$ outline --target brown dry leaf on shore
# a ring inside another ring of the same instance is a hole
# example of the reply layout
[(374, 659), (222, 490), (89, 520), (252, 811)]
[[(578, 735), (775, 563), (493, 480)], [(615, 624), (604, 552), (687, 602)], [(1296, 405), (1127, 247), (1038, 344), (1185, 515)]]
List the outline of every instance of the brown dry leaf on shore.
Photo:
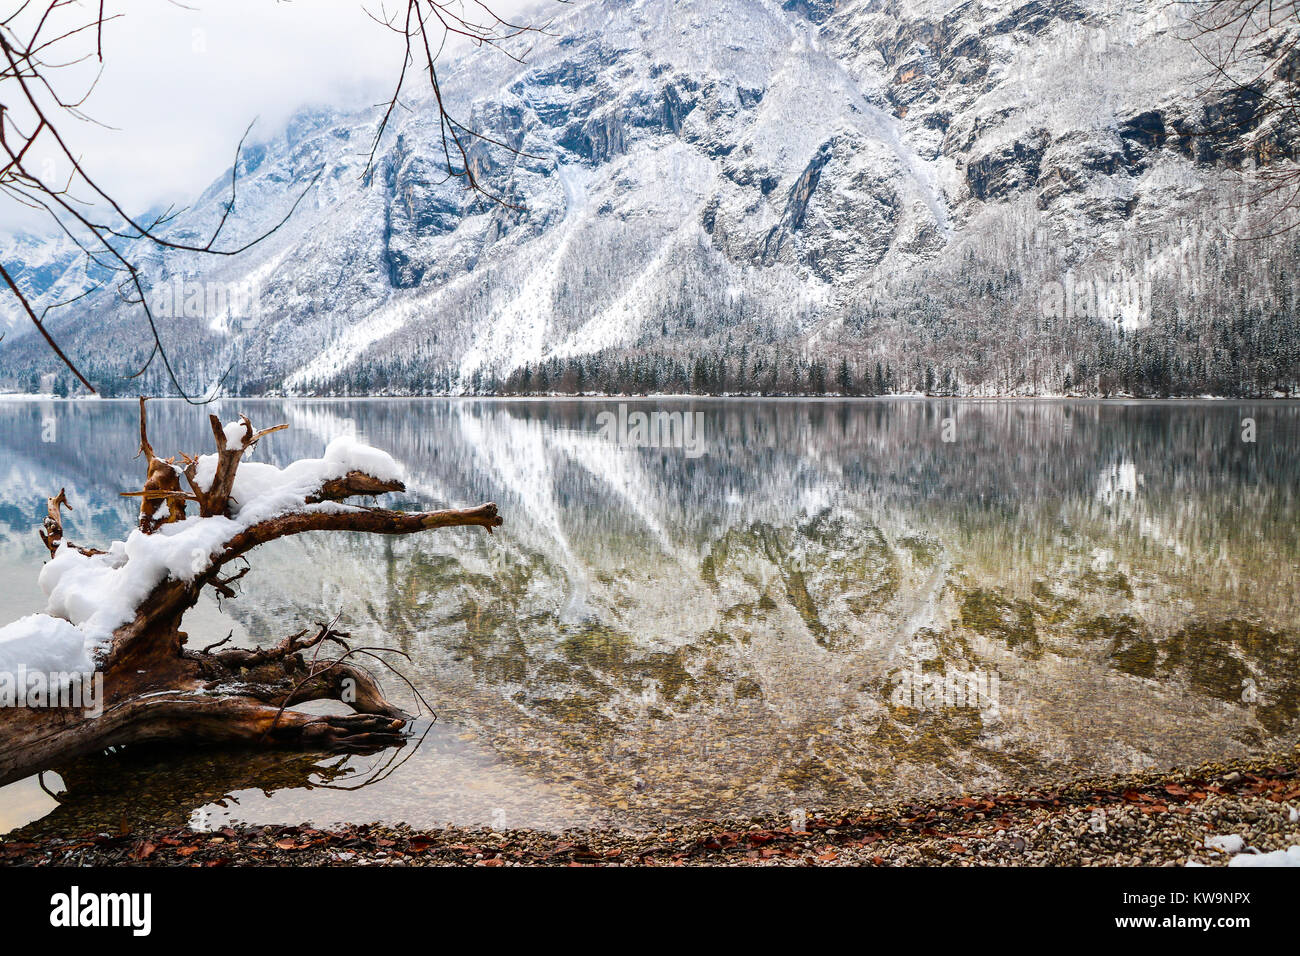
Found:
[[(1288, 799), (1299, 795), (1295, 771), (1266, 772), (1244, 759), (1234, 768), (1206, 765), (1197, 772), (1142, 773), (1074, 783), (1058, 790), (951, 798), (937, 802), (809, 813), (805, 827), (795, 833), (783, 818), (769, 814), (742, 820), (682, 821), (652, 833), (612, 830), (576, 830), (558, 834), (530, 830), (492, 831), (480, 827), (417, 831), (403, 825), (349, 825), (326, 831), (310, 827), (236, 826), (199, 834), (186, 828), (119, 836), (103, 833), (34, 839), (27, 832), (0, 842), (0, 858), (12, 865), (228, 865), (553, 865), (780, 865), (920, 865), (1041, 866), (1182, 864), (1190, 860), (1218, 866), (1227, 861), (1203, 848), (1210, 833), (1238, 833), (1260, 850), (1284, 849), (1300, 840)], [(1108, 826), (1099, 833), (1089, 826), (1097, 811), (1105, 812)]]

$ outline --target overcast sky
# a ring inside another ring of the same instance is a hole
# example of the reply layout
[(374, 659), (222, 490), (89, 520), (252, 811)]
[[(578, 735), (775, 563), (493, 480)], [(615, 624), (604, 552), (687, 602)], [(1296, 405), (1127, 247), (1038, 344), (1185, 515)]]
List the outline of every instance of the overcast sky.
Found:
[[(365, 16), (364, 8), (379, 12), (379, 0), (184, 0), (186, 7), (166, 0), (136, 0), (106, 5), (125, 14), (104, 28), (104, 74), (83, 110), (110, 130), (82, 123), (68, 123), (65, 131), (93, 175), (132, 212), (164, 203), (187, 204), (230, 165), (236, 144), (250, 120), (258, 119), (250, 139), (269, 137), (301, 106), (316, 103), (358, 108), (388, 99), (400, 65), (402, 39)], [(36, 223), (16, 207), (0, 199), (0, 229), (35, 228)], [(494, 11), (507, 17), (536, 4), (536, 0), (487, 0)], [(390, 11), (402, 0), (387, 0)]]

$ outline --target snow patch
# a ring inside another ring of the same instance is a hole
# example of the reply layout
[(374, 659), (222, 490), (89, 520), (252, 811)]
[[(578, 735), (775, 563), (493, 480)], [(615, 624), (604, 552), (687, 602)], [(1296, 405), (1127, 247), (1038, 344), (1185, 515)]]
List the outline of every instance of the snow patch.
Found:
[[(322, 458), (298, 460), (282, 469), (266, 463), (242, 462), (235, 476), (230, 505), (231, 517), (191, 517), (161, 526), (150, 536), (137, 529), (103, 553), (88, 556), (65, 543), (40, 572), (39, 583), (47, 598), (46, 614), (31, 615), (0, 629), (0, 671), (32, 670), (53, 671), (89, 671), (108, 646), (115, 630), (133, 619), (137, 606), (164, 580), (190, 581), (207, 570), (232, 537), (254, 524), (289, 512), (338, 510), (342, 506), (329, 502), (308, 505), (305, 500), (326, 482), (357, 470), (383, 481), (403, 481), (405, 471), (389, 454), (342, 435), (329, 443)], [(216, 455), (201, 456), (196, 475), (200, 487), (209, 488), (215, 474)], [(227, 440), (242, 441), (245, 425), (234, 422), (226, 428)]]
[[(1269, 852), (1261, 852), (1246, 845), (1245, 840), (1240, 834), (1226, 834), (1207, 837), (1204, 842), (1205, 848), (1232, 855), (1228, 862), (1228, 867), (1300, 867), (1300, 845), (1294, 845), (1290, 847)], [(1199, 867), (1204, 865), (1194, 861), (1188, 861), (1187, 866)], [(1294, 823), (1297, 817), (1293, 808), (1290, 818)]]
[(1205, 846), (1210, 849), (1230, 853), (1240, 853), (1245, 845), (1244, 838), (1237, 834), (1208, 836), (1205, 840)]
[(1232, 867), (1300, 867), (1300, 845), (1290, 847), (1284, 850), (1279, 850), (1266, 853), (1244, 853), (1234, 856), (1228, 865)]
[(67, 621), (44, 614), (33, 614), (0, 628), (0, 673), (17, 673), (24, 669), (48, 673), (87, 673), (94, 669), (86, 649), (85, 634)]
[(235, 421), (226, 424), (224, 427), (224, 432), (226, 443), (228, 447), (241, 447), (250, 433), (247, 426), (243, 421)]

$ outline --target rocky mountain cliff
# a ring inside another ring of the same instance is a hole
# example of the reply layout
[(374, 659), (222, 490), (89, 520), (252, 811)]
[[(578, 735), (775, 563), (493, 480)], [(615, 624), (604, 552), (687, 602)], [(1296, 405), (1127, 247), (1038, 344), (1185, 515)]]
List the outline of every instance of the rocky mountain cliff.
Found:
[[(418, 101), (394, 122), (369, 173), (365, 163), (376, 115), (305, 109), (280, 135), (245, 152), (230, 242), (260, 234), (307, 191), (290, 223), (237, 259), (217, 259), (143, 249), (164, 339), (188, 387), (201, 390), (229, 372), (227, 390), (297, 394), (568, 390), (931, 391), (959, 394), (1092, 392), (1274, 394), (1295, 388), (1300, 358), (1294, 235), (1245, 241), (1267, 217), (1250, 192), (1255, 168), (1290, 161), (1292, 133), (1261, 111), (1259, 91), (1196, 93), (1207, 74), (1171, 7), (1121, 0), (708, 0), (581, 0), (522, 66), (488, 50), (460, 60), (444, 79), (456, 114), (512, 150), (477, 142), (470, 161), (500, 204), (468, 192), (442, 168), (437, 114)], [(107, 291), (67, 307), (56, 321), (65, 345), (110, 393), (150, 354), (143, 315)], [(3, 236), (0, 254), (35, 295), (65, 296), (86, 286), (85, 267), (56, 239)], [(55, 366), (19, 323), (0, 346), (0, 381), (24, 391)], [(202, 236), (218, 220), (229, 184), (223, 176), (176, 226), (179, 235)], [(142, 384), (166, 388), (156, 366)]]

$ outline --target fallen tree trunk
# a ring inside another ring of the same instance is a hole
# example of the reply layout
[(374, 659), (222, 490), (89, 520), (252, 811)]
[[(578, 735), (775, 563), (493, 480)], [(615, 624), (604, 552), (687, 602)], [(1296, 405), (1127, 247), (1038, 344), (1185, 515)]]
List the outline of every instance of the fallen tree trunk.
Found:
[[(65, 638), (74, 624), (92, 645), (96, 675), (102, 676), (102, 712), (96, 716), (74, 707), (7, 707), (0, 710), (0, 785), (19, 779), (59, 761), (111, 746), (154, 741), (204, 741), (325, 750), (370, 751), (400, 743), (409, 715), (388, 701), (360, 658), (378, 658), (379, 649), (350, 647), (345, 634), (324, 623), (265, 648), (189, 648), (181, 623), (206, 586), (233, 597), (233, 585), (249, 568), (223, 576), (224, 567), (265, 542), (309, 531), (357, 531), (404, 535), (444, 527), (479, 526), (490, 531), (502, 523), (494, 503), (466, 509), (413, 513), (347, 504), (347, 498), (405, 490), (396, 464), (382, 452), (348, 443), (332, 443), (324, 459), (295, 462), (284, 470), (242, 461), (245, 454), (263, 437), (285, 425), (256, 432), (246, 417), (224, 427), (211, 415), (217, 455), (185, 458), (182, 466), (156, 456), (148, 440), (144, 398), (140, 401), (140, 451), (146, 459), (147, 481), (143, 491), (124, 493), (141, 499), (139, 527), (126, 542), (107, 551), (78, 547), (64, 540), (61, 509), (69, 504), (63, 491), (51, 499), (41, 535), (52, 556), (41, 579), (51, 597), (50, 616), (34, 616), (0, 630), (0, 648), (52, 629)], [(348, 703), (354, 714), (314, 715), (288, 709), (303, 702), (328, 699)], [(138, 591), (143, 595), (120, 620), (113, 619), (113, 598)], [(199, 516), (187, 516), (187, 504), (198, 503)]]

